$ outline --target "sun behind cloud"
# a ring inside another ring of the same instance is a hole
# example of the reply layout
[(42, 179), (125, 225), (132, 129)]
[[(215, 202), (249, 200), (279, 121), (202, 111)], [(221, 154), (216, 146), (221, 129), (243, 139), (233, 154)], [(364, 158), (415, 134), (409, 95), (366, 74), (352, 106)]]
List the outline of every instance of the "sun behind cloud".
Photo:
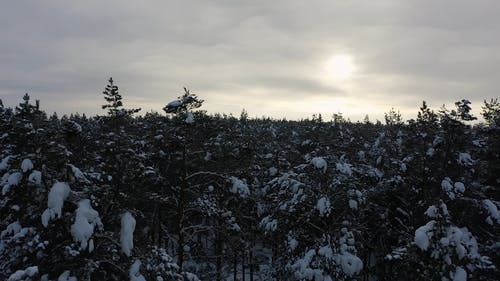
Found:
[(335, 55), (326, 61), (325, 68), (329, 78), (334, 80), (337, 81), (345, 80), (352, 77), (355, 71), (355, 66), (353, 62), (352, 56), (345, 54), (338, 54), (340, 55)]

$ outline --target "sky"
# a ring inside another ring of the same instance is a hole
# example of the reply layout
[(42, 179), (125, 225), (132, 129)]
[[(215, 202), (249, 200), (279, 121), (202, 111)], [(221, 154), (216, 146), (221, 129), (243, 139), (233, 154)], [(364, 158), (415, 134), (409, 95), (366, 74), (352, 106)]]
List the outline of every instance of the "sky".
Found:
[(339, 111), (352, 120), (360, 120), (368, 113), (371, 120), (380, 119), (393, 107), (401, 112), (405, 118), (414, 118), (423, 99), (436, 111), (443, 104), (452, 109), (455, 101), (465, 98), (471, 100), (474, 111), (478, 115), (483, 100), (500, 97), (498, 79), (500, 75), (500, 1), (424, 0), (395, 1), (391, 0), (364, 1), (348, 0), (303, 1), (283, 0), (255, 0), (113, 1), (17, 0), (3, 2), (0, 11), (0, 97), (7, 106), (17, 105), (26, 91), (35, 99), (40, 99), (42, 110), (61, 113), (106, 114), (100, 107), (104, 102), (102, 93), (111, 75), (124, 98), (125, 108), (142, 107), (142, 112), (159, 111), (167, 103), (183, 93), (183, 86), (206, 101), (202, 108), (210, 113), (221, 112), (238, 116), (243, 108), (252, 116), (269, 116), (277, 118), (300, 119), (320, 112), (326, 120)]

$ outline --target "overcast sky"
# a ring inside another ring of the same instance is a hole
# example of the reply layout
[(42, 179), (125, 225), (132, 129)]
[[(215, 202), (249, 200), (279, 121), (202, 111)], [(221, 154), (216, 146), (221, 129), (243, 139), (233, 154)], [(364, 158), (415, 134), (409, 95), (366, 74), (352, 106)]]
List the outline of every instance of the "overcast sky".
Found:
[[(407, 118), (415, 115), (422, 100), (427, 100), (430, 106), (437, 109), (443, 104), (451, 106), (457, 99), (468, 98), (478, 113), (483, 99), (500, 97), (500, 1), (430, 1), (354, 0), (296, 1), (285, 0), (145, 1), (49, 1), (16, 1), (3, 1), (0, 12), (0, 97), (8, 107), (18, 103), (25, 91), (41, 101), (42, 108), (49, 112), (103, 114), (100, 106), (103, 102), (102, 91), (111, 75), (123, 94), (125, 107), (142, 107), (143, 111), (160, 110), (165, 104), (181, 94), (183, 85), (205, 100), (203, 108), (211, 112), (240, 113), (244, 107), (251, 116), (299, 118), (321, 113), (328, 118), (337, 111), (354, 120), (362, 119), (366, 113), (374, 120), (393, 107), (400, 110)], [(348, 71), (342, 79), (336, 79), (328, 67), (331, 58), (349, 59)]]

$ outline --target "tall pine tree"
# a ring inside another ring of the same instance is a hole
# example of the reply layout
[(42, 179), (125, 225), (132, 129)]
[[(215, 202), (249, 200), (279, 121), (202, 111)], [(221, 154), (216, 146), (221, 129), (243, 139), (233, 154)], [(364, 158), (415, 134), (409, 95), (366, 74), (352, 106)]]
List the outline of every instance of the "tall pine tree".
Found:
[(130, 116), (135, 113), (139, 112), (141, 110), (140, 108), (134, 109), (123, 109), (122, 95), (119, 94), (118, 86), (115, 85), (112, 76), (108, 81), (109, 83), (103, 92), (104, 98), (108, 104), (102, 105), (102, 109), (108, 109), (108, 115), (115, 117), (126, 116)]

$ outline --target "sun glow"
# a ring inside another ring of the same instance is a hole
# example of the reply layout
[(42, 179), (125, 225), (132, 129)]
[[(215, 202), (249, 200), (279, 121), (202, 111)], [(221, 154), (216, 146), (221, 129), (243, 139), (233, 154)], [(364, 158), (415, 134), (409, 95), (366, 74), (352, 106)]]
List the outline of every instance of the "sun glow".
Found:
[(343, 55), (336, 55), (330, 58), (327, 62), (325, 67), (327, 72), (330, 79), (337, 80), (345, 80), (351, 77), (355, 71), (355, 67), (351, 56), (342, 54)]

